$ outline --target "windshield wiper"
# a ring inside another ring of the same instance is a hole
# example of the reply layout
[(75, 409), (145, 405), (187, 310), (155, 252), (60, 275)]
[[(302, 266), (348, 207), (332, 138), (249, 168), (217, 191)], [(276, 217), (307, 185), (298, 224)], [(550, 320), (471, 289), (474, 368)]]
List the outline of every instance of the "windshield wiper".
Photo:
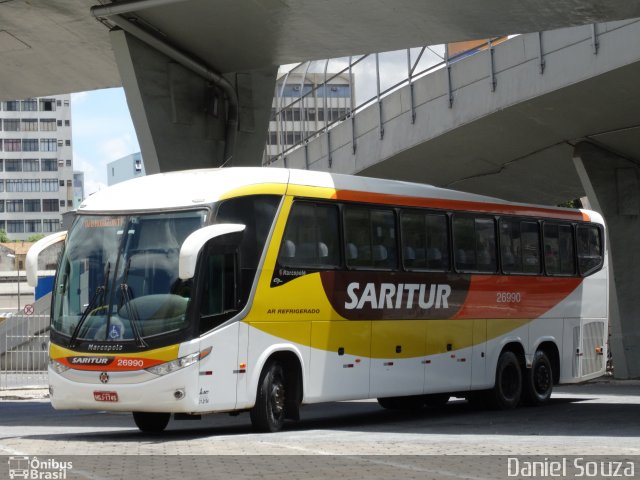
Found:
[(69, 348), (75, 348), (78, 335), (82, 326), (93, 310), (98, 302), (98, 298), (102, 295), (103, 302), (107, 283), (110, 273), (110, 261), (107, 264), (104, 282), (103, 285), (98, 287), (95, 292), (92, 298), (84, 311), (77, 324), (73, 332), (69, 342)]
[(131, 256), (127, 262), (123, 276), (123, 282), (120, 286), (123, 301), (127, 312), (127, 316), (130, 322), (136, 345), (141, 348), (146, 348), (148, 346), (140, 334), (139, 315), (135, 305), (131, 304), (132, 299), (129, 293), (129, 287), (127, 283), (131, 260)]

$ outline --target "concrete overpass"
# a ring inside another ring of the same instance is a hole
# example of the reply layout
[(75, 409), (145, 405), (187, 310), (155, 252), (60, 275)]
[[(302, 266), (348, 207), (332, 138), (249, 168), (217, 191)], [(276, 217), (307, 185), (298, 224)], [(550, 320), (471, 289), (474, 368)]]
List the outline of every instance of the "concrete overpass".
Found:
[[(529, 32), (640, 16), (640, 0), (488, 0), (481, 2), (426, 0), (353, 0), (345, 3), (339, 0), (255, 0), (240, 2), (233, 0), (127, 0), (115, 2), (84, 0), (13, 0), (0, 2), (0, 86), (0, 96), (6, 99), (95, 89), (123, 84), (148, 172), (223, 164), (258, 164), (264, 144), (277, 66), (314, 58), (325, 58), (500, 35)], [(130, 33), (109, 29), (118, 25)], [(98, 2), (106, 5), (96, 7), (90, 14), (90, 8)]]
[[(206, 166), (260, 164), (278, 65), (314, 58), (324, 58), (517, 33), (523, 33), (640, 17), (640, 0), (520, 0), (488, 0), (482, 3), (430, 0), (354, 0), (346, 4), (338, 0), (267, 0), (240, 2), (233, 0), (125, 0), (98, 6), (90, 13), (88, 0), (11, 0), (0, 3), (0, 97), (7, 99), (124, 85), (148, 173)], [(459, 67), (469, 69), (469, 77), (459, 76), (461, 91), (446, 119), (434, 121), (431, 140), (398, 150), (398, 165), (407, 170), (421, 168), (420, 157), (443, 158), (455, 169), (431, 169), (429, 181), (482, 192), (550, 202), (558, 196), (586, 191), (608, 220), (612, 235), (613, 264), (617, 280), (613, 290), (614, 319), (619, 309), (618, 352), (624, 352), (622, 375), (640, 377), (640, 308), (635, 304), (634, 279), (640, 271), (640, 256), (634, 251), (640, 229), (640, 157), (635, 155), (636, 137), (631, 121), (637, 109), (637, 73), (627, 57), (637, 51), (638, 41), (615, 53), (625, 65), (605, 66), (611, 59), (604, 41), (596, 58), (589, 61), (598, 77), (606, 76), (617, 91), (628, 98), (612, 127), (597, 128), (598, 113), (605, 111), (616, 94), (603, 88), (599, 81), (575, 78), (576, 90), (567, 90), (561, 78), (583, 72), (579, 57), (561, 60), (546, 44), (547, 66), (541, 80), (528, 80), (532, 95), (523, 103), (521, 89), (504, 87), (507, 70), (524, 70), (530, 54), (526, 35), (504, 60), (496, 59), (498, 89), (482, 94), (490, 132), (484, 131), (474, 120), (474, 85), (463, 95), (464, 83), (477, 84), (473, 62)], [(573, 104), (579, 123), (561, 135), (555, 130), (571, 122), (556, 114), (560, 100)], [(384, 175), (384, 162), (372, 153), (352, 170)], [(456, 141), (460, 134), (452, 132), (461, 108), (470, 110), (460, 131), (468, 144), (477, 146), (473, 153)], [(578, 97), (588, 94), (594, 108), (585, 107)], [(566, 158), (576, 157), (577, 176)], [(503, 144), (495, 153), (477, 154)], [(398, 142), (410, 145), (400, 134)], [(512, 135), (517, 141), (505, 142)]]
[[(581, 142), (587, 142), (628, 158), (640, 158), (640, 54), (640, 23), (640, 19), (597, 24), (595, 38), (591, 25), (520, 35), (484, 51), (468, 56), (413, 81), (413, 110), (409, 84), (381, 98), (381, 107), (375, 102), (330, 129), (331, 135), (312, 136), (306, 147), (286, 152), (273, 165), (414, 181), (483, 194), (488, 192), (511, 200), (555, 205), (585, 195), (585, 190), (573, 162), (574, 147)], [(528, 179), (529, 188), (522, 188), (522, 178)], [(314, 127), (302, 129), (313, 133)]]

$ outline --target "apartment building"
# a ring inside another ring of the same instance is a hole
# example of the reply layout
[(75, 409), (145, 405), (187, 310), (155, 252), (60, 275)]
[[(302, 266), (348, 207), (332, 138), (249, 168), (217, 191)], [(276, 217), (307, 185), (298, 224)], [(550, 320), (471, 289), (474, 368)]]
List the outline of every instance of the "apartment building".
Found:
[(136, 152), (111, 162), (107, 164), (107, 177), (108, 187), (124, 181), (146, 175), (145, 174), (144, 164), (140, 152)]
[(73, 209), (74, 199), (70, 94), (5, 101), (0, 102), (0, 229), (5, 230), (11, 240), (24, 240), (35, 234), (46, 234), (60, 230), (62, 213)]

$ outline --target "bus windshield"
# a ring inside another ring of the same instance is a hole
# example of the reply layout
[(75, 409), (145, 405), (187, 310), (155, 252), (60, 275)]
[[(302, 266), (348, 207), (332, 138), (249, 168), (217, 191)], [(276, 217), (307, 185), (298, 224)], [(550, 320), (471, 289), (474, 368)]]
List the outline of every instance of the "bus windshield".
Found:
[(68, 338), (72, 348), (77, 340), (106, 341), (134, 341), (140, 346), (146, 345), (143, 339), (180, 330), (188, 326), (186, 313), (190, 295), (190, 284), (178, 279), (178, 262), (180, 247), (187, 236), (205, 224), (208, 212), (204, 210), (195, 211), (119, 216), (79, 216), (69, 233), (64, 253), (59, 267), (54, 299), (52, 330)]

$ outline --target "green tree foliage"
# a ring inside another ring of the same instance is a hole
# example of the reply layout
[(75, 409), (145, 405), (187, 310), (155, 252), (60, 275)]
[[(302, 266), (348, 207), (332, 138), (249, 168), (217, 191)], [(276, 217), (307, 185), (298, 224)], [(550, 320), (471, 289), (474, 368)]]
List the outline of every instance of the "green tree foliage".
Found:
[(45, 235), (41, 234), (35, 234), (29, 237), (28, 236), (27, 242), (35, 242), (45, 237)]
[(578, 209), (583, 208), (582, 204), (580, 200), (581, 199), (573, 199), (575, 200), (571, 200), (558, 204), (559, 207), (570, 208)]
[(10, 241), (8, 236), (5, 230), (4, 229), (0, 229), (0, 242), (5, 243)]

